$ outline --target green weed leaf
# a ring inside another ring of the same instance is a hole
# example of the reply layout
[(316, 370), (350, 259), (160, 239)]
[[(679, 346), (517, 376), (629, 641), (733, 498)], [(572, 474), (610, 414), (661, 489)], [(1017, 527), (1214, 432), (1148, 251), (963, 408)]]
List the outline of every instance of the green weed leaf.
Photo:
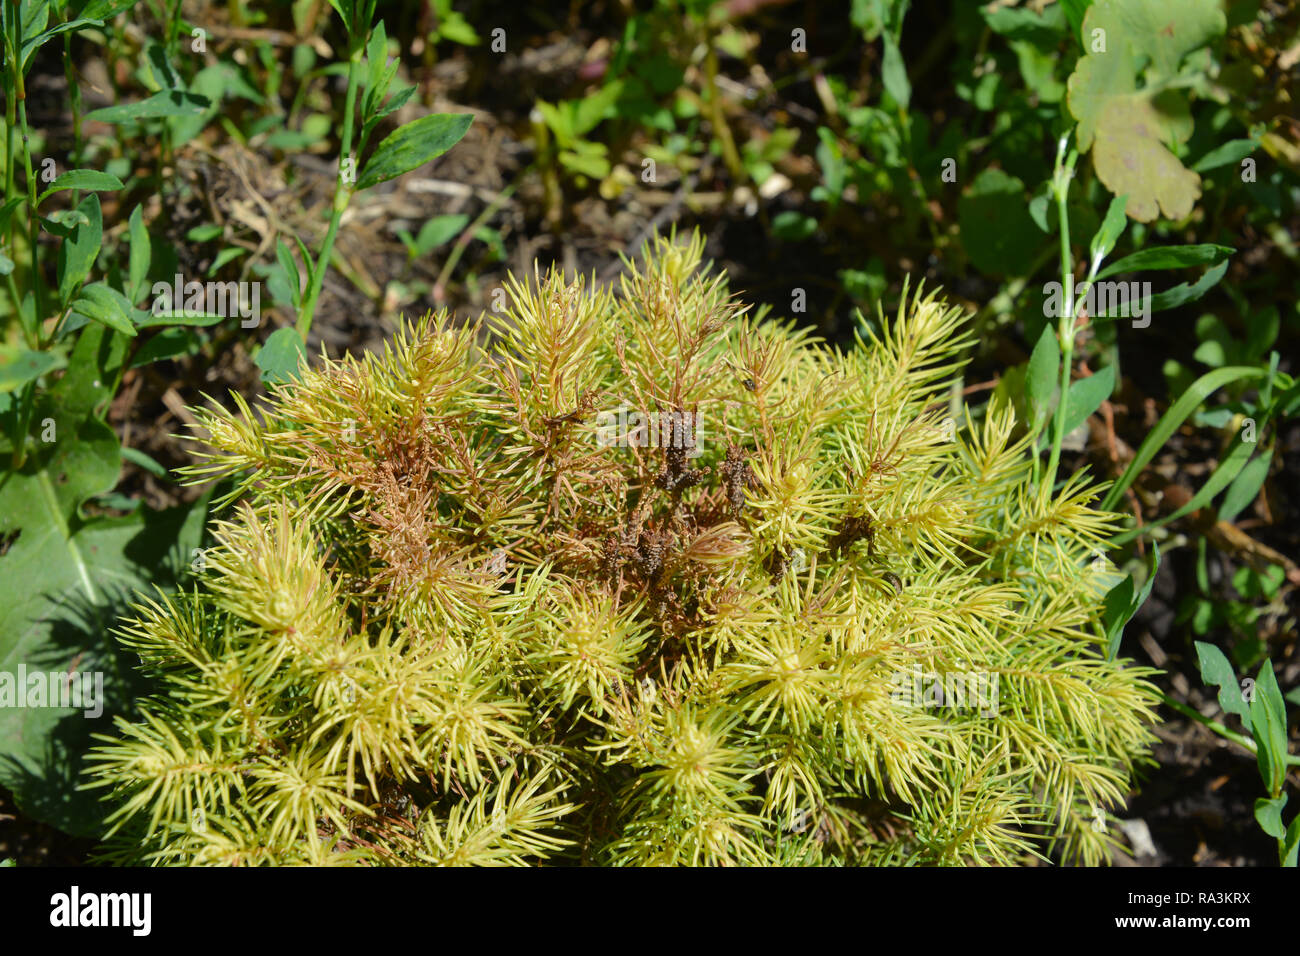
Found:
[(1057, 390), (1060, 371), (1060, 353), (1055, 331), (1049, 326), (1044, 328), (1036, 344), (1028, 364), (1026, 379), (1026, 392), (1032, 416), (1032, 432), (1038, 433), (1055, 403), (1053, 399)]
[(276, 256), (289, 284), (289, 289), (292, 303), (296, 310), (301, 304), (302, 286), (300, 273), (289, 249), (281, 239), (277, 238), (276, 243)]
[(464, 136), (472, 121), (471, 114), (432, 114), (400, 127), (381, 142), (367, 163), (358, 180), (356, 187), (358, 191), (397, 177), (444, 153)]
[(1287, 794), (1283, 793), (1275, 798), (1260, 798), (1256, 800), (1254, 808), (1255, 817), (1260, 826), (1268, 835), (1280, 840), (1284, 839), (1286, 835), (1286, 828), (1282, 820), (1281, 814), (1286, 805), (1288, 798)]
[(84, 287), (80, 296), (73, 304), (73, 309), (87, 318), (100, 323), (131, 338), (137, 334), (131, 315), (134, 310), (123, 295), (100, 281)]
[(906, 110), (910, 101), (911, 87), (906, 68), (897, 39), (889, 33), (884, 34), (882, 68), (882, 82), (886, 91), (900, 109)]
[(1194, 172), (1203, 172), (1229, 165), (1237, 165), (1259, 147), (1259, 142), (1254, 139), (1236, 139), (1227, 142), (1209, 151), (1191, 167)]
[(176, 90), (166, 90), (139, 101), (106, 107), (87, 113), (83, 120), (114, 124), (134, 122), (167, 117), (199, 116), (212, 105), (208, 98)]
[(1084, 423), (1113, 392), (1115, 381), (1115, 371), (1113, 366), (1105, 366), (1093, 375), (1072, 383), (1067, 394), (1066, 409), (1064, 413), (1063, 435), (1067, 435)]
[(37, 197), (37, 206), (41, 205), (47, 197), (59, 191), (70, 190), (110, 191), (124, 188), (124, 184), (115, 176), (99, 171), (81, 169), (68, 171), (55, 179), (51, 186)]
[(1115, 660), (1122, 642), (1124, 628), (1145, 602), (1153, 588), (1160, 563), (1159, 545), (1154, 544), (1151, 564), (1145, 583), (1140, 591), (1135, 591), (1135, 583), (1132, 575), (1128, 575), (1109, 591), (1104, 601), (1102, 619), (1107, 642), (1107, 660)]
[(1183, 283), (1151, 297), (1149, 311), (1153, 313), (1174, 308), (1198, 300), (1221, 281), (1227, 270), (1229, 264), (1226, 259), (1217, 265), (1211, 268), (1195, 283)]
[(1167, 411), (1144, 441), (1123, 474), (1107, 494), (1101, 506), (1103, 510), (1111, 510), (1135, 478), (1182, 423), (1199, 408), (1204, 399), (1218, 389), (1235, 381), (1258, 379), (1266, 373), (1263, 369), (1241, 366), (1230, 366), (1211, 371), (1195, 381), (1172, 407)]
[(1267, 477), (1272, 463), (1272, 449), (1267, 449), (1249, 460), (1233, 481), (1225, 494), (1218, 511), (1219, 520), (1231, 522), (1254, 500)]
[(964, 247), (976, 268), (990, 277), (1012, 274), (1032, 261), (1041, 243), (1041, 235), (1026, 202), (1024, 185), (1021, 180), (998, 169), (986, 169), (977, 176), (969, 191), (959, 199), (958, 216)]
[(151, 262), (151, 252), (150, 239), (142, 219), (142, 207), (138, 206), (132, 212), (128, 221), (129, 244), (128, 284), (127, 293), (133, 305), (141, 297)]
[(1257, 756), (1261, 775), (1271, 796), (1280, 796), (1286, 775), (1287, 727), (1284, 702), (1278, 686), (1271, 661), (1266, 661), (1254, 686), (1254, 699), (1249, 703), (1251, 728), (1257, 747)]
[(436, 216), (429, 220), (422, 226), (414, 243), (417, 255), (424, 255), (449, 241), (459, 235), (469, 223), (469, 216), (462, 214)]
[(1109, 255), (1122, 235), (1127, 224), (1126, 209), (1127, 195), (1119, 195), (1111, 201), (1102, 224), (1093, 237), (1090, 246), (1091, 255), (1094, 262), (1103, 259)]
[(295, 379), (299, 370), (306, 361), (306, 351), (301, 337), (293, 327), (285, 327), (277, 330), (269, 336), (266, 343), (258, 353), (255, 360), (262, 373), (262, 381), (269, 383), (281, 383)]
[(0, 394), (8, 393), (46, 373), (62, 368), (65, 364), (63, 357), (56, 352), (48, 351), (34, 351), (7, 345), (0, 345)]
[(1243, 727), (1249, 732), (1251, 728), (1250, 710), (1231, 664), (1223, 653), (1217, 646), (1199, 641), (1195, 642), (1201, 678), (1205, 685), (1219, 688), (1217, 696), (1220, 707), (1227, 713), (1235, 714), (1242, 719)]
[(97, 195), (92, 193), (80, 202), (76, 212), (85, 219), (74, 227), (60, 246), (58, 261), (59, 292), (62, 303), (69, 301), (89, 275), (102, 244), (102, 220), (100, 203)]
[(1214, 244), (1196, 244), (1194, 245), (1154, 247), (1141, 250), (1119, 260), (1098, 273), (1097, 280), (1118, 274), (1145, 271), (1158, 271), (1219, 264), (1235, 252), (1235, 248)]

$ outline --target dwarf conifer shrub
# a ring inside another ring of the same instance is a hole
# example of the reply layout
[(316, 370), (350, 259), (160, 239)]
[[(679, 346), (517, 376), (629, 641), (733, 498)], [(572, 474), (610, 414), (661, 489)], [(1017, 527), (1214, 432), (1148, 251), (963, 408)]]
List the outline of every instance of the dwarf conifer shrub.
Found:
[(407, 327), (382, 354), (325, 362), (276, 392), (262, 410), (204, 411), (206, 454), (191, 480), (237, 476), (238, 507), (220, 524), (195, 591), (146, 601), (120, 636), (162, 688), (93, 753), (93, 781), (115, 806), (109, 858), (164, 863), (430, 863), (762, 864), (1011, 863), (1055, 849), (1064, 860), (1103, 859), (1105, 810), (1120, 803), (1149, 744), (1156, 694), (1140, 667), (1107, 658), (1098, 612), (1110, 579), (1098, 556), (1113, 519), (1090, 505), (1097, 490), (1078, 474), (1053, 491), (1033, 481), (1029, 450), (1006, 406), (954, 425), (945, 388), (961, 366), (962, 316), (933, 296), (910, 298), (883, 334), (842, 355), (789, 326), (752, 320), (700, 266), (701, 242), (656, 241), (614, 294), (552, 277), (510, 284), (507, 313), (463, 329), (436, 315)]

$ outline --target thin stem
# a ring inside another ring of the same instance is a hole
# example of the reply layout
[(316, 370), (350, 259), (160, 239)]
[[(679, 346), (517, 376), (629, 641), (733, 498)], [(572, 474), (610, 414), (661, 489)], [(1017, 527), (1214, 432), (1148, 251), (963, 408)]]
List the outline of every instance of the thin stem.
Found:
[(32, 327), (39, 344), (41, 323), (45, 314), (44, 288), (40, 273), (39, 258), (39, 220), (37, 214), (37, 202), (36, 179), (31, 162), (29, 134), (25, 104), (25, 93), (22, 89), (21, 75), (19, 81), (18, 110), (22, 136), (22, 147), (28, 191), (28, 212), (31, 276), (35, 310)]
[(36, 383), (32, 381), (26, 384), (23, 390), (16, 415), (17, 430), (14, 436), (14, 446), (12, 460), (12, 470), (17, 471), (22, 468), (25, 463), (28, 450), (28, 435), (34, 408)]
[(719, 142), (724, 160), (733, 180), (733, 188), (741, 186), (747, 179), (746, 172), (725, 117), (721, 96), (716, 81), (718, 73), (718, 64), (711, 27), (706, 21), (703, 25), (703, 36), (706, 49), (705, 76), (709, 97), (710, 119)]
[[(11, 75), (6, 92), (6, 156), (5, 179), (5, 201), (12, 197), (14, 190), (14, 168), (16, 161), (16, 143), (15, 139), (17, 123), (15, 97), (11, 94), (17, 84), (12, 75), (16, 67), (16, 58), (13, 54), (10, 38), (5, 36), (6, 60), (10, 68)], [(13, 218), (9, 222), (8, 239), (11, 249), (14, 228)]]
[[(1185, 716), (1201, 724), (1223, 738), (1240, 746), (1253, 755), (1257, 753), (1257, 747), (1253, 738), (1231, 730), (1222, 724), (1204, 716), (1189, 706), (1171, 697), (1162, 691), (1160, 695), (1164, 703)], [(1287, 754), (1284, 761), (1289, 765), (1300, 765), (1300, 755)]]
[[(25, 105), (25, 79), (21, 57), (22, 43), (21, 4), (15, 3), (11, 6), (13, 37), (8, 39), (8, 60), (11, 65), (12, 77), (7, 115), (9, 156), (6, 178), (6, 200), (12, 194), (14, 186), (13, 168), (17, 159), (17, 150), (14, 143), (15, 125), (21, 129), (21, 141), (28, 195), (28, 233), (30, 264), (30, 278), (35, 312), (30, 323), (23, 322), (22, 299), (13, 302), (28, 341), (35, 348), (40, 348), (40, 325), (44, 312), (44, 292), (39, 270), (39, 226), (36, 210), (36, 182), (31, 163), (29, 134)], [(10, 242), (11, 250), (13, 231), (11, 227)]]
[[(333, 245), (352, 192), (352, 184), (340, 174), (336, 184), (329, 227), (311, 277), (311, 281), (307, 295), (303, 301), (296, 327), (304, 342), (310, 330), (316, 305), (329, 263)], [(353, 134), (355, 106), (360, 76), (360, 66), (365, 37), (362, 42), (352, 41), (349, 59), (348, 84), (345, 107), (344, 122), (341, 139), (341, 163), (350, 158)]]
[[(70, 157), (70, 168), (80, 168), (82, 148), (82, 134), (81, 130), (82, 116), (81, 95), (72, 56), (71, 40), (72, 32), (64, 32), (65, 75), (69, 93), (69, 100), (73, 125), (73, 139)], [(74, 209), (79, 199), (79, 190), (72, 196), (72, 204)]]
[[(12, 34), (14, 29), (20, 29), (21, 5), (16, 3), (11, 5), (11, 15), (6, 21), (11, 30), (4, 35), (5, 59), (9, 74), (6, 86), (6, 154), (5, 177), (5, 202), (9, 201), (15, 194), (14, 172), (17, 161), (17, 117), (15, 92), (18, 87), (21, 68), (16, 51), (21, 45), (16, 43)], [(12, 270), (7, 278), (13, 302), (13, 307), (30, 347), (35, 348), (37, 343), (28, 324), (23, 319), (22, 300)], [(15, 252), (14, 237), (17, 224), (15, 215), (9, 220), (5, 244), (11, 253)]]
[(517, 184), (511, 183), (494, 198), (477, 218), (464, 229), (447, 258), (434, 285), (434, 299), (440, 302), (445, 291), (446, 284), (455, 266), (463, 254), (474, 234), (496, 213), (515, 190)]
[(1067, 201), (1070, 181), (1073, 176), (1077, 154), (1072, 151), (1068, 159), (1062, 161), (1067, 139), (1063, 136), (1059, 144), (1053, 185), (1058, 211), (1062, 284), (1062, 311), (1058, 332), (1061, 355), (1061, 365), (1059, 395), (1053, 418), (1052, 440), (1048, 466), (1043, 487), (1052, 488), (1059, 464), (1067, 399), (1071, 376), (1075, 333), (1075, 301)]

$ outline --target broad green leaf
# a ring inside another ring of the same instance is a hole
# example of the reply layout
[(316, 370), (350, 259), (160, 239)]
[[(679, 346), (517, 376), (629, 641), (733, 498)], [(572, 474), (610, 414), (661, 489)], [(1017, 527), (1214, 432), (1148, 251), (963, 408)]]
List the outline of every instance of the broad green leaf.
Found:
[(123, 295), (102, 282), (95, 282), (83, 288), (80, 295), (72, 304), (73, 310), (126, 336), (136, 336), (136, 329), (131, 318), (133, 308)]
[(124, 184), (115, 176), (99, 171), (79, 169), (69, 171), (57, 177), (48, 189), (41, 193), (36, 200), (38, 207), (51, 195), (57, 192), (67, 190), (111, 191), (124, 188)]
[(7, 233), (8, 224), (16, 208), (26, 202), (26, 197), (22, 196), (16, 196), (4, 202), (0, 209), (0, 233)]
[(208, 496), (192, 505), (157, 513), (144, 508), (126, 517), (60, 524), (57, 513), (41, 496), (43, 478), (24, 473), (0, 491), (0, 519), (13, 507), (27, 508), (25, 526), (8, 553), (0, 557), (0, 583), (7, 596), (6, 616), (0, 630), (0, 672), (102, 674), (102, 713), (73, 708), (0, 707), (0, 783), (10, 789), (24, 813), (78, 836), (100, 836), (106, 811), (95, 793), (78, 790), (82, 760), (93, 743), (90, 734), (112, 732), (114, 714), (127, 715), (150, 688), (133, 666), (134, 657), (117, 646), (110, 632), (139, 595), (176, 587), (193, 551), (201, 544)]
[(468, 46), (475, 46), (480, 43), (480, 39), (473, 27), (461, 14), (453, 11), (450, 15), (440, 20), (438, 27), (439, 35), (443, 38), (455, 43)]
[(611, 167), (606, 157), (604, 144), (581, 144), (585, 146), (598, 146), (598, 150), (585, 149), (580, 151), (568, 150), (561, 151), (558, 158), (563, 166), (575, 173), (597, 179), (602, 179), (609, 174)]
[(623, 88), (622, 82), (617, 80), (608, 83), (598, 91), (573, 103), (571, 133), (576, 138), (583, 137), (613, 113), (615, 106)]
[(1058, 4), (1068, 21), (1071, 35), (1082, 43), (1081, 37), (1082, 23), (1092, 0), (1063, 0)]
[(1042, 244), (1042, 236), (1029, 210), (1023, 182), (999, 169), (983, 170), (975, 179), (969, 191), (961, 196), (958, 203), (958, 218), (964, 247), (971, 261), (980, 272), (990, 276), (1018, 275), (1028, 268)]
[[(174, 586), (173, 568), (179, 568), (199, 542), (206, 504), (169, 513), (142, 512), (124, 519), (89, 518), (80, 509), (88, 498), (108, 492), (117, 481), (121, 459), (116, 435), (95, 414), (111, 397), (109, 386), (120, 368), (124, 339), (99, 325), (90, 325), (79, 336), (65, 374), (47, 391), (38, 394), (25, 466), (0, 483), (0, 531), (11, 543), (0, 559), (0, 591), (4, 596), (4, 613), (0, 617), (0, 672), (13, 674), (19, 671), (102, 673), (106, 711), (96, 719), (67, 708), (0, 707), (0, 783), (11, 789), (25, 813), (75, 834), (96, 835), (103, 812), (96, 797), (77, 790), (80, 762), (92, 731), (109, 732), (113, 712), (125, 713), (142, 690), (126, 655), (119, 651), (109, 632), (136, 592), (156, 583), (163, 588)], [(11, 455), (6, 439), (0, 438), (0, 454)]]
[[(49, 20), (50, 8), (49, 0), (21, 0), (7, 5), (10, 10), (15, 6), (21, 7), (21, 39), (23, 43), (38, 38), (45, 30)], [(3, 18), (7, 31), (13, 22), (8, 15)]]
[(459, 235), (469, 223), (469, 216), (462, 214), (453, 214), (434, 217), (426, 222), (421, 228), (415, 242), (417, 254), (423, 255), (444, 244)]
[(331, 130), (332, 124), (328, 117), (321, 114), (311, 114), (303, 119), (300, 131), (280, 128), (267, 137), (264, 144), (267, 148), (283, 150), (287, 152), (302, 151), (313, 144), (324, 140)]
[(151, 251), (150, 238), (142, 220), (142, 206), (136, 206), (128, 219), (129, 246), (128, 285), (127, 292), (132, 304), (138, 301), (144, 290), (144, 286), (151, 262)]
[(134, 122), (167, 117), (200, 116), (211, 104), (208, 98), (175, 90), (165, 90), (140, 101), (106, 107), (90, 112), (82, 119), (113, 124)]
[(132, 368), (141, 367), (153, 362), (192, 354), (198, 351), (203, 342), (202, 338), (190, 328), (179, 326), (173, 326), (161, 330), (150, 338), (133, 356), (130, 364)]
[(81, 18), (103, 21), (107, 21), (136, 5), (140, 0), (92, 0), (80, 12)]
[(168, 476), (166, 469), (154, 459), (140, 450), (128, 447), (122, 447), (121, 452), (123, 459), (134, 464), (157, 477), (166, 479)]
[(471, 114), (432, 114), (400, 127), (382, 141), (368, 161), (357, 182), (356, 189), (361, 190), (397, 177), (444, 153), (464, 136), (472, 121)]
[(136, 319), (135, 326), (142, 329), (163, 326), (175, 326), (208, 327), (226, 320), (227, 316), (220, 314), (186, 310), (161, 310), (157, 312), (145, 312)]
[(540, 114), (545, 125), (555, 136), (557, 143), (561, 146), (566, 146), (573, 142), (575, 135), (573, 131), (572, 109), (563, 109), (559, 108), (570, 104), (553, 105), (543, 100), (538, 100), (535, 105), (536, 112)]
[(1029, 360), (1026, 377), (1026, 392), (1032, 415), (1034, 432), (1041, 428), (1054, 404), (1052, 400), (1057, 390), (1060, 371), (1060, 353), (1054, 329), (1048, 326), (1043, 329)]
[(1235, 381), (1259, 378), (1265, 374), (1263, 369), (1241, 366), (1230, 366), (1211, 371), (1200, 377), (1163, 416), (1139, 448), (1133, 459), (1120, 478), (1107, 494), (1101, 506), (1101, 510), (1112, 510), (1119, 499), (1139, 473), (1183, 422), (1200, 406), (1204, 399), (1218, 389)]
[(222, 236), (225, 228), (215, 223), (206, 223), (194, 227), (188, 230), (185, 235), (187, 240), (197, 243), (205, 243)]
[(1072, 383), (1067, 394), (1062, 436), (1068, 435), (1087, 420), (1113, 392), (1115, 381), (1115, 373), (1114, 366), (1105, 366), (1090, 377), (1081, 379)]
[(1225, 494), (1218, 511), (1219, 520), (1231, 522), (1254, 500), (1267, 477), (1272, 463), (1272, 449), (1270, 448), (1250, 459), (1233, 481)]
[(1300, 814), (1297, 814), (1292, 820), (1286, 831), (1279, 854), (1281, 867), (1295, 868), (1300, 854)]
[(1122, 235), (1127, 224), (1125, 209), (1127, 202), (1127, 195), (1120, 195), (1112, 199), (1102, 224), (1094, 235), (1090, 245), (1091, 258), (1095, 261), (1103, 259), (1109, 255)]
[(228, 247), (219, 252), (207, 270), (206, 274), (209, 278), (216, 275), (221, 269), (224, 266), (235, 259), (247, 254), (248, 251), (237, 247)]
[(1254, 697), (1249, 706), (1252, 733), (1256, 742), (1258, 762), (1261, 774), (1270, 795), (1279, 795), (1285, 782), (1288, 733), (1284, 702), (1277, 684), (1271, 660), (1264, 662), (1254, 687)]
[(1153, 542), (1151, 565), (1145, 583), (1142, 588), (1137, 594), (1133, 606), (1133, 614), (1142, 607), (1153, 589), (1160, 564), (1160, 550), (1158, 542)]
[(771, 230), (773, 237), (785, 241), (802, 241), (810, 237), (816, 232), (817, 222), (813, 217), (807, 216), (796, 210), (784, 210), (773, 217), (771, 225)]
[(300, 237), (295, 234), (294, 238), (297, 245), (300, 257), (306, 274), (303, 281), (304, 287), (310, 287), (313, 274), (313, 260), (309, 251), (306, 245)]
[(35, 50), (54, 37), (67, 32), (75, 31), (86, 26), (97, 26), (101, 25), (100, 21), (86, 18), (81, 18), (59, 24), (48, 30), (45, 30), (25, 41), (22, 45), (20, 60), (25, 71)]
[(1206, 506), (1238, 476), (1254, 451), (1254, 443), (1238, 441), (1206, 481), (1197, 491), (1191, 499), (1172, 513), (1150, 522), (1140, 528), (1131, 529), (1113, 536), (1112, 545), (1122, 544), (1141, 534), (1164, 526)]
[(289, 249), (282, 240), (277, 237), (276, 244), (276, 255), (279, 263), (284, 272), (289, 285), (291, 300), (295, 309), (299, 307), (301, 303), (302, 288), (299, 270)]
[(1107, 658), (1113, 660), (1116, 656), (1122, 640), (1124, 627), (1131, 618), (1134, 598), (1134, 582), (1131, 575), (1127, 575), (1109, 591), (1103, 601), (1102, 618), (1107, 645)]
[[(188, 94), (193, 98), (196, 105), (201, 101), (207, 103), (201, 109), (175, 116), (167, 117), (165, 121), (171, 129), (173, 142), (187, 142), (195, 138), (223, 109), (223, 100), (244, 99), (259, 105), (265, 101), (263, 96), (247, 82), (243, 70), (231, 62), (220, 61), (198, 71), (189, 85)], [(254, 135), (251, 124), (243, 129), (250, 139)]]
[(102, 220), (99, 200), (97, 194), (91, 193), (82, 200), (76, 211), (86, 221), (79, 223), (61, 243), (58, 259), (59, 290), (61, 303), (69, 301), (87, 278), (99, 253), (102, 240)]
[(356, 4), (355, 0), (329, 0), (330, 6), (334, 8), (341, 18), (346, 28), (350, 31), (352, 27), (355, 13)]
[(377, 122), (401, 108), (415, 93), (417, 88), (413, 86), (407, 86), (391, 94), (384, 103), (377, 108), (370, 120), (365, 123), (366, 136)]
[(296, 379), (300, 369), (306, 362), (306, 350), (301, 337), (294, 327), (285, 327), (277, 330), (271, 334), (255, 358), (256, 363), (262, 371), (262, 380), (267, 383), (277, 384)]
[(1212, 288), (1220, 282), (1226, 273), (1229, 264), (1226, 259), (1217, 265), (1211, 268), (1195, 283), (1183, 283), (1151, 297), (1149, 308), (1150, 313), (1171, 309), (1200, 299)]
[(1214, 244), (1198, 244), (1194, 245), (1153, 247), (1141, 250), (1119, 260), (1109, 266), (1097, 275), (1098, 280), (1117, 274), (1150, 271), (1166, 270), (1218, 264), (1235, 252), (1235, 248)]
[(1228, 659), (1217, 646), (1204, 642), (1195, 642), (1201, 678), (1206, 686), (1219, 688), (1217, 698), (1220, 706), (1226, 713), (1235, 714), (1240, 717), (1246, 730), (1250, 731), (1251, 725), (1250, 709), (1236, 675)]
[(13, 596), (0, 637), (0, 672), (72, 672), (103, 675), (104, 711), (98, 718), (71, 708), (0, 707), (0, 783), (11, 789), (24, 813), (83, 837), (98, 834), (102, 812), (93, 796), (77, 792), (77, 771), (91, 732), (110, 732), (112, 712), (124, 712), (140, 686), (138, 678), (132, 679), (130, 664), (115, 652), (109, 632), (134, 595), (125, 586), (142, 587), (147, 583), (134, 575), (124, 553), (129, 542), (144, 530), (139, 518), (97, 521), (72, 532), (47, 503), (48, 474), (43, 471), (12, 480), (0, 494), (0, 514), (14, 507), (28, 508), (26, 525), (8, 553), (0, 557), (0, 579), (7, 595)]
[[(1112, 76), (1109, 88), (1127, 92), (1135, 91), (1141, 78), (1151, 87), (1173, 78), (1189, 55), (1211, 43), (1226, 31), (1226, 18), (1217, 0), (1096, 0), (1085, 14), (1082, 31), (1085, 50), (1071, 79), (1071, 111), (1080, 121), (1079, 137), (1081, 150), (1089, 148), (1095, 126), (1109, 105), (1099, 93), (1093, 74)], [(1095, 39), (1101, 39), (1104, 50), (1093, 48)], [(1075, 86), (1081, 75), (1079, 95), (1075, 96)]]
[(1274, 344), (1280, 330), (1280, 316), (1276, 306), (1270, 306), (1253, 314), (1248, 323), (1248, 336), (1246, 348), (1247, 354), (1252, 357), (1260, 356)]
[[(1103, 62), (1099, 56), (1087, 55), (1080, 58), (1067, 84), (1067, 107), (1078, 122), (1077, 133), (1080, 152), (1091, 148), (1095, 139), (1097, 126), (1105, 111), (1114, 100), (1136, 93), (1137, 88), (1136, 77), (1125, 65), (1124, 58), (1118, 54)], [(1088, 29), (1085, 22), (1085, 38)]]
[(34, 351), (7, 345), (0, 345), (0, 394), (11, 392), (40, 376), (63, 367), (66, 363), (62, 355), (51, 351)]
[(1259, 142), (1253, 139), (1236, 139), (1227, 142), (1209, 151), (1191, 167), (1194, 172), (1204, 172), (1227, 165), (1236, 165), (1259, 147)]
[(381, 21), (375, 25), (367, 44), (366, 61), (367, 71), (366, 90), (367, 102), (373, 102), (375, 96), (379, 94), (384, 74), (388, 61), (386, 29)]
[(979, 11), (992, 31), (1009, 39), (1054, 47), (1067, 28), (1067, 20), (1059, 3), (1047, 7), (1040, 12), (1024, 7), (995, 7), (991, 4)]
[(886, 91), (900, 109), (906, 110), (909, 104), (911, 95), (911, 87), (906, 68), (897, 39), (887, 31), (883, 37), (882, 82)]
[(1286, 835), (1286, 828), (1282, 820), (1281, 814), (1287, 803), (1288, 799), (1287, 794), (1283, 793), (1275, 798), (1260, 798), (1256, 800), (1254, 808), (1255, 818), (1264, 832), (1278, 840), (1283, 840)]
[(48, 217), (38, 217), (43, 228), (50, 233), (61, 238), (67, 238), (77, 226), (90, 224), (90, 220), (85, 213), (78, 208), (61, 210), (54, 212)]
[(1116, 660), (1122, 640), (1124, 628), (1145, 602), (1153, 588), (1160, 563), (1159, 545), (1154, 544), (1151, 563), (1145, 584), (1136, 594), (1133, 576), (1129, 575), (1111, 589), (1104, 600), (1102, 617), (1107, 644), (1107, 660)]

